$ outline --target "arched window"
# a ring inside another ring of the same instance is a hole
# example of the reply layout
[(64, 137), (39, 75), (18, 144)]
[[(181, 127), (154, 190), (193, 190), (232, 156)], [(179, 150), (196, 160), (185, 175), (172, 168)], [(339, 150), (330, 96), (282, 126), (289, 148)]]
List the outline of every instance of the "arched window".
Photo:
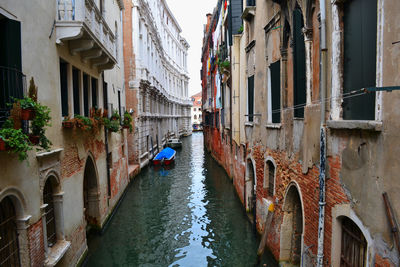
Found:
[(268, 189), (268, 196), (272, 196), (274, 195), (275, 177), (275, 166), (272, 161), (268, 160), (266, 163), (265, 169), (264, 180), (264, 187), (267, 187)]
[(46, 206), (45, 209), (46, 225), (47, 239), (47, 243), (48, 247), (51, 247), (57, 242), (56, 233), (55, 215), (54, 210), (53, 189), (51, 182), (51, 178), (49, 178), (46, 182), (44, 189), (43, 196), (43, 201)]
[(20, 266), (18, 238), (15, 219), (16, 219), (16, 213), (12, 201), (8, 196), (1, 201), (0, 206), (0, 261), (0, 266)]
[(366, 266), (367, 242), (363, 234), (359, 228), (350, 218), (344, 217), (342, 220), (342, 232), (341, 249), (341, 253), (340, 266), (349, 267), (362, 267)]

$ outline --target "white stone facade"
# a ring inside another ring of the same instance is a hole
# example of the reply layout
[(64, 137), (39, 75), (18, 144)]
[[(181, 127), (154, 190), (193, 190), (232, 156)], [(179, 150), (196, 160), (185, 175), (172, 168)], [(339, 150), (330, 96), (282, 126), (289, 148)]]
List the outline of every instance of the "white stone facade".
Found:
[(190, 110), (191, 103), (188, 97), (187, 51), (189, 46), (186, 40), (180, 35), (181, 29), (164, 0), (134, 0), (132, 10), (132, 42), (135, 64), (136, 68), (133, 79), (129, 81), (129, 89), (137, 91), (138, 104), (137, 108), (135, 136), (137, 140), (135, 149), (140, 165), (144, 166), (156, 151), (157, 144), (160, 148), (170, 136), (185, 136), (191, 134)]

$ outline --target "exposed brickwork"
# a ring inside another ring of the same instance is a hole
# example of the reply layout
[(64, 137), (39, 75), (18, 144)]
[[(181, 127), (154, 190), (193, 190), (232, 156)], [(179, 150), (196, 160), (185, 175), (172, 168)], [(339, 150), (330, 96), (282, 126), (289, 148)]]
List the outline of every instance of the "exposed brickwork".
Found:
[[(280, 243), (281, 225), (284, 217), (283, 208), (285, 198), (285, 194), (290, 184), (296, 182), (300, 189), (301, 201), (303, 205), (303, 210), (304, 230), (303, 234), (305, 246), (311, 246), (308, 251), (312, 258), (316, 259), (318, 238), (319, 188), (319, 173), (318, 166), (314, 166), (305, 174), (302, 173), (302, 166), (298, 159), (298, 155), (294, 157), (289, 157), (286, 152), (275, 150), (266, 149), (262, 144), (256, 144), (246, 150), (246, 158), (249, 154), (255, 163), (257, 186), (256, 198), (258, 203), (262, 203), (262, 197), (273, 201), (278, 200), (275, 210), (275, 214), (268, 237), (268, 246), (277, 260), (279, 259), (280, 251)], [(235, 188), (243, 204), (244, 202), (244, 180), (246, 167), (243, 146), (237, 146), (234, 142), (232, 153), (229, 138), (224, 134), (222, 140), (220, 132), (216, 128), (205, 127), (204, 131), (205, 145), (212, 155), (227, 171), (228, 175), (233, 177)], [(328, 157), (327, 162), (328, 168), (326, 186), (325, 234), (324, 251), (327, 267), (330, 263), (332, 227), (332, 217), (331, 213), (334, 205), (339, 204), (350, 203), (340, 182), (341, 159), (338, 157)], [(273, 158), (276, 164), (276, 170), (275, 193), (274, 197), (268, 196), (268, 188), (263, 188), (264, 180), (265, 156), (269, 156)], [(257, 214), (257, 227), (260, 233), (264, 224), (260, 220), (260, 214)]]
[(128, 180), (128, 176), (126, 162), (125, 158), (123, 158), (123, 154), (122, 147), (118, 147), (118, 160), (113, 164), (112, 169), (110, 176), (111, 192), (111, 198), (113, 198), (120, 193), (120, 192), (124, 190), (129, 181)]
[(390, 260), (386, 258), (382, 258), (379, 254), (376, 254), (375, 257), (375, 265), (373, 266), (378, 267), (393, 267), (396, 265), (390, 261)]
[(83, 247), (86, 247), (86, 221), (82, 220), (79, 226), (70, 234), (65, 236), (66, 240), (71, 241), (71, 245), (66, 254), (64, 257), (66, 259), (71, 259), (71, 263), (70, 261), (68, 265), (72, 265), (76, 264), (76, 262), (81, 256), (81, 255), (84, 251)]
[(70, 177), (76, 173), (81, 171), (83, 167), (84, 161), (80, 159), (79, 158), (78, 150), (77, 145), (71, 145), (73, 146), (65, 147), (64, 150), (64, 156), (61, 162), (61, 174), (63, 178), (67, 178)]
[(30, 226), (28, 230), (29, 249), (29, 253), (31, 262), (31, 265), (35, 267), (38, 266), (43, 266), (45, 258), (44, 249), (44, 241), (42, 219), (40, 219), (40, 220)]

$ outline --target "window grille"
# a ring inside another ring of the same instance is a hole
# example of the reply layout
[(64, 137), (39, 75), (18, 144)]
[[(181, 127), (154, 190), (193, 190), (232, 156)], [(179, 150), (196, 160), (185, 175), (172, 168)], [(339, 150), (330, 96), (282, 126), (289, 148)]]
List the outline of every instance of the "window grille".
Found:
[(10, 198), (6, 197), (0, 204), (0, 262), (0, 266), (20, 266), (19, 251), (18, 237), (15, 220), (16, 216), (14, 206)]
[(48, 180), (45, 185), (43, 199), (44, 204), (48, 204), (47, 205), (45, 209), (46, 224), (47, 236), (47, 242), (49, 247), (52, 247), (56, 242), (56, 233), (55, 218), (54, 209), (53, 192), (51, 182)]

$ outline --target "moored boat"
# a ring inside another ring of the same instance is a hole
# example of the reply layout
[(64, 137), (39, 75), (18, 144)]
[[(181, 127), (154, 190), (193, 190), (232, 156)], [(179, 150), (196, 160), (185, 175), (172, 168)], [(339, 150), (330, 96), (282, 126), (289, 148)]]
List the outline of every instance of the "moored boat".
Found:
[(168, 140), (166, 145), (169, 147), (173, 148), (177, 148), (182, 146), (182, 141), (179, 139), (170, 139)]
[(169, 165), (173, 163), (175, 159), (176, 151), (171, 148), (167, 147), (161, 151), (154, 157), (152, 162), (153, 162), (154, 165), (161, 165), (161, 164), (165, 165)]

